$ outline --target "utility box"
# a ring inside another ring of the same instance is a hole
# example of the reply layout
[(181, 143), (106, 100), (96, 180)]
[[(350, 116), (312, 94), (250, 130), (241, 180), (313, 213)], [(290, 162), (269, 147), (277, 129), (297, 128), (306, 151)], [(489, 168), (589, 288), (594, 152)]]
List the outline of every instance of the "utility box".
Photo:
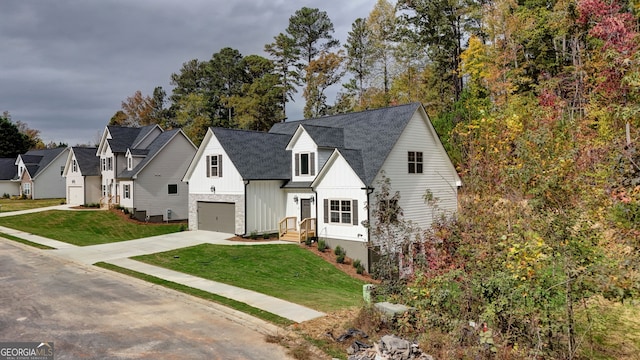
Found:
[(171, 209), (167, 209), (166, 212), (166, 217), (167, 221), (170, 220), (171, 220), (172, 216), (172, 211)]
[(366, 303), (369, 304), (371, 303), (371, 298), (372, 292), (375, 286), (376, 285), (370, 284), (366, 284), (364, 285), (363, 286), (363, 298)]

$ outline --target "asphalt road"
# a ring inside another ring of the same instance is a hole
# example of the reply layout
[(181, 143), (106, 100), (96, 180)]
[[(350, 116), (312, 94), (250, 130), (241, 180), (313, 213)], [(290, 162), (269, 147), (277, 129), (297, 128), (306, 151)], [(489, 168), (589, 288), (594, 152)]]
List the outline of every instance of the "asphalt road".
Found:
[(0, 239), (0, 341), (54, 341), (55, 359), (289, 359), (283, 348), (265, 341), (264, 335), (216, 313), (201, 301), (115, 274), (105, 270), (61, 259), (40, 250), (32, 249)]

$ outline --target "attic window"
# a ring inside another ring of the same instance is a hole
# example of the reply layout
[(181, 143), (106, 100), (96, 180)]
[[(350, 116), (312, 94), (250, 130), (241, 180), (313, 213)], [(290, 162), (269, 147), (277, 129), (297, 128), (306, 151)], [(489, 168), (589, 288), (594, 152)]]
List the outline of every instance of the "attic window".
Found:
[(295, 176), (309, 176), (307, 175), (315, 176), (315, 153), (298, 153), (295, 157)]
[(133, 160), (131, 156), (130, 156), (128, 157), (127, 158), (127, 170), (132, 170), (133, 166)]
[(423, 173), (423, 153), (421, 152), (417, 152), (409, 151), (408, 154), (408, 173), (412, 174), (415, 173)]
[(77, 160), (76, 162), (75, 158), (72, 162), (72, 172), (77, 172), (78, 170)]
[(222, 155), (210, 155), (206, 157), (207, 169), (207, 177), (222, 177)]

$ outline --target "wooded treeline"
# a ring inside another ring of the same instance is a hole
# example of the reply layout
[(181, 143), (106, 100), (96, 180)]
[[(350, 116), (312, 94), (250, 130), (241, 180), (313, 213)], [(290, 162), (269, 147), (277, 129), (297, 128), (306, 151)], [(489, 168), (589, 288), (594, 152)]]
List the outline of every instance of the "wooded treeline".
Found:
[[(175, 88), (168, 97), (160, 87), (150, 97), (138, 93), (127, 99), (111, 122), (123, 124), (161, 123), (164, 127), (182, 127), (197, 144), (209, 125), (264, 130), (287, 117), (287, 105), (297, 90), (303, 91), (306, 118), (419, 101), (424, 105), (463, 180), (458, 215), (437, 220), (435, 229), (425, 234), (399, 220), (387, 225), (413, 234), (388, 240), (412, 242), (390, 246), (402, 253), (404, 267), (382, 269), (383, 285), (380, 296), (418, 308), (417, 316), (399, 324), (402, 329), (427, 336), (439, 358), (590, 358), (596, 356), (623, 357), (640, 349), (640, 344), (622, 346), (610, 337), (602, 306), (637, 299), (640, 288), (640, 159), (636, 146), (640, 124), (640, 56), (638, 52), (638, 4), (630, 0), (400, 0), (396, 3), (379, 0), (366, 19), (355, 19), (345, 43), (341, 47), (333, 36), (333, 25), (324, 11), (304, 7), (291, 16), (288, 26), (265, 47), (268, 58), (255, 55), (244, 56), (232, 48), (222, 49), (207, 61), (191, 60), (170, 77)], [(497, 345), (478, 343), (468, 322), (485, 323)], [(326, 89), (342, 82), (342, 90), (334, 102), (327, 100)], [(437, 207), (438, 200), (425, 188), (425, 207)]]

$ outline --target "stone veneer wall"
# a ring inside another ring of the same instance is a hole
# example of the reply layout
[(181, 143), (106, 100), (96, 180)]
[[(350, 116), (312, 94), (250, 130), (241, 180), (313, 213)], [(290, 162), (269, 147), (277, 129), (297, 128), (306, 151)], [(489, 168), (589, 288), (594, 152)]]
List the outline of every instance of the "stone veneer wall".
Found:
[(198, 223), (197, 204), (199, 201), (208, 202), (216, 202), (235, 203), (235, 233), (238, 235), (245, 235), (245, 199), (244, 195), (228, 195), (220, 194), (222, 195), (212, 194), (189, 194), (189, 230), (198, 230)]

